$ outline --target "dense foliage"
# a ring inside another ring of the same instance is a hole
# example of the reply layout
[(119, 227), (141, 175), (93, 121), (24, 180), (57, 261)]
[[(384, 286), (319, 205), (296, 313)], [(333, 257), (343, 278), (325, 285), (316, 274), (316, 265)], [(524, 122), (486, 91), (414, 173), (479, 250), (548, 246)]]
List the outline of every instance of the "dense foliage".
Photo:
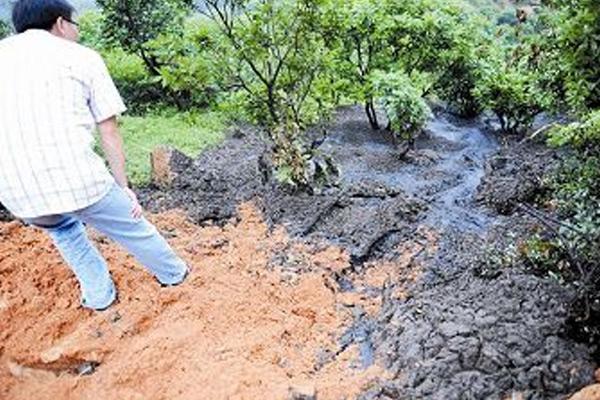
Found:
[(83, 41), (101, 51), (118, 85), (135, 114), (169, 105), (184, 110), (220, 109), (234, 118), (246, 120), (263, 126), (273, 146), (278, 177), (294, 186), (309, 187), (336, 169), (321, 159), (304, 136), (305, 129), (326, 120), (336, 105), (361, 102), (373, 129), (391, 129), (395, 138), (410, 144), (428, 121), (431, 102), (443, 102), (461, 116), (474, 116), (488, 109), (497, 116), (502, 132), (522, 135), (528, 132), (536, 116), (543, 112), (572, 112), (581, 114), (598, 106), (598, 67), (593, 58), (598, 45), (598, 10), (591, 1), (552, 0), (534, 12), (494, 2), (423, 0), (401, 2), (390, 0), (277, 0), (127, 1), (99, 0), (101, 14), (88, 14), (81, 18)]
[(554, 100), (548, 109), (569, 114), (575, 122), (553, 129), (549, 136), (549, 144), (564, 149), (568, 154), (563, 164), (552, 178), (554, 192), (552, 201), (555, 205), (557, 217), (550, 224), (554, 229), (554, 234), (549, 237), (539, 237), (531, 242), (526, 253), (529, 261), (537, 267), (547, 271), (561, 281), (576, 288), (576, 296), (572, 306), (572, 333), (584, 340), (596, 343), (600, 341), (600, 229), (600, 118), (600, 68), (597, 62), (598, 49), (600, 49), (600, 9), (596, 1), (552, 0), (544, 11), (531, 38), (530, 59), (537, 68), (539, 85), (544, 89), (544, 95)]
[(88, 25), (87, 38), (88, 42), (103, 49), (109, 64), (122, 65), (122, 69), (113, 68), (116, 80), (127, 99), (141, 109), (147, 104), (158, 103), (176, 106), (181, 110), (208, 105), (212, 99), (215, 91), (213, 71), (211, 62), (212, 58), (211, 48), (213, 35), (209, 27), (199, 23), (198, 19), (190, 16), (192, 2), (188, 0), (148, 1), (131, 0), (127, 1), (99, 0), (98, 4), (102, 11), (102, 16), (96, 18), (96, 24)]
[(392, 132), (395, 140), (402, 139), (407, 142), (410, 148), (414, 147), (415, 136), (422, 130), (431, 114), (431, 110), (423, 98), (423, 83), (415, 79), (411, 79), (408, 75), (401, 73), (396, 72), (392, 73), (385, 73), (379, 74), (374, 77), (374, 83), (375, 91), (380, 99), (381, 104), (389, 119), (389, 128)]
[(550, 83), (549, 88), (555, 91), (568, 108), (581, 112), (589, 110), (600, 108), (600, 66), (597, 61), (600, 48), (600, 8), (596, 0), (550, 0), (540, 23), (540, 34), (538, 38), (541, 48), (542, 60), (541, 64)]

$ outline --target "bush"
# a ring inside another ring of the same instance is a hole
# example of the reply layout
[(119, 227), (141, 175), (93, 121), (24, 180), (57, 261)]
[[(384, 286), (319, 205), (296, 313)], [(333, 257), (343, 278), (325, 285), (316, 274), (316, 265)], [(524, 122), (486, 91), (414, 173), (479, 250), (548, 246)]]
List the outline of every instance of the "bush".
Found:
[(390, 31), (392, 45), (394, 49), (395, 60), (401, 68), (410, 73), (414, 71), (430, 73), (432, 84), (430, 90), (448, 103), (458, 113), (467, 117), (473, 117), (481, 111), (481, 105), (473, 94), (478, 78), (479, 59), (488, 57), (485, 51), (489, 41), (485, 28), (489, 21), (477, 17), (475, 13), (467, 12), (464, 4), (455, 1), (422, 0), (413, 2), (404, 2), (390, 1), (390, 12), (393, 22)]
[(502, 131), (511, 134), (524, 134), (531, 126), (536, 115), (548, 107), (551, 99), (539, 86), (538, 75), (533, 71), (522, 65), (506, 65), (497, 62), (488, 64), (487, 68), (482, 69), (482, 76), (474, 92), (484, 106), (492, 110), (499, 119)]
[(549, 138), (549, 144), (556, 146), (563, 146), (570, 145), (585, 155), (589, 155), (600, 156), (600, 110), (589, 114), (579, 122), (573, 123), (565, 127), (552, 131)]
[(110, 44), (103, 31), (104, 17), (99, 11), (88, 11), (81, 14), (78, 19), (80, 36), (80, 41), (81, 43), (98, 51), (110, 47)]
[[(190, 17), (183, 22), (179, 32), (158, 32), (144, 44), (144, 53), (127, 50), (105, 33), (105, 17), (97, 12), (87, 12), (80, 19), (82, 43), (101, 52), (117, 85), (130, 108), (139, 114), (149, 109), (165, 106), (177, 106), (181, 109), (207, 106), (213, 101), (216, 93), (216, 68), (212, 49), (218, 35), (215, 27), (196, 17)], [(150, 69), (144, 57), (152, 56), (154, 69)]]
[(576, 295), (571, 305), (570, 335), (594, 344), (600, 343), (600, 210), (598, 206), (600, 202), (600, 111), (595, 111), (579, 122), (556, 129), (550, 134), (550, 144), (557, 146), (567, 146), (575, 151), (563, 164), (552, 180), (554, 191), (554, 201), (558, 218), (548, 220), (553, 228), (552, 235), (539, 236), (530, 241), (524, 250), (526, 258), (535, 268), (551, 275), (576, 290)]
[(364, 104), (372, 128), (378, 129), (379, 125), (373, 105), (374, 97), (371, 74), (376, 70), (389, 71), (400, 69), (410, 72), (429, 72), (432, 83), (429, 89), (451, 105), (459, 114), (471, 117), (480, 112), (481, 107), (473, 93), (477, 78), (478, 58), (482, 57), (481, 50), (487, 41), (483, 21), (476, 18), (474, 13), (467, 12), (461, 3), (436, 0), (422, 0), (409, 2), (364, 0), (355, 0), (334, 6), (338, 19), (331, 18), (337, 25), (339, 40), (340, 75), (351, 84), (348, 93), (349, 97)]
[(275, 166), (280, 179), (297, 188), (310, 188), (319, 183), (321, 174), (321, 165), (328, 171), (328, 166), (318, 161), (315, 149), (304, 144), (304, 131), (309, 124), (317, 122), (327, 115), (331, 108), (328, 99), (330, 92), (323, 90), (326, 85), (331, 57), (319, 24), (323, 17), (322, 3), (310, 0), (268, 0), (260, 2), (238, 2), (234, 8), (231, 2), (203, 0), (204, 14), (219, 27), (224, 39), (221, 50), (217, 55), (219, 66), (227, 75), (226, 81), (233, 83), (236, 89), (230, 97), (229, 104), (239, 105), (252, 121), (264, 127), (275, 148)]
[(158, 63), (159, 81), (162, 88), (167, 89), (176, 95), (181, 106), (186, 109), (193, 107), (205, 107), (212, 102), (217, 92), (217, 87), (220, 82), (218, 78), (218, 71), (220, 67), (215, 59), (215, 51), (220, 39), (220, 33), (215, 25), (204, 19), (192, 17), (185, 20), (181, 34), (164, 33), (160, 35), (155, 39), (148, 42), (148, 47), (155, 56)]
[(487, 56), (485, 48), (482, 44), (470, 43), (467, 43), (449, 52), (446, 56), (446, 62), (447, 66), (440, 72), (434, 87), (435, 91), (458, 115), (469, 118), (474, 117), (481, 113), (483, 106), (480, 99), (475, 94), (475, 89), (478, 83), (480, 75), (480, 64), (479, 60)]
[(428, 119), (431, 115), (431, 110), (423, 98), (423, 93), (422, 84), (416, 86), (409, 76), (401, 72), (395, 72), (391, 73), (379, 73), (374, 76), (374, 87), (382, 106), (385, 110), (390, 123), (390, 129), (394, 133), (394, 137), (404, 140), (412, 147), (414, 143), (415, 136), (423, 129)]
[(317, 191), (324, 185), (336, 184), (336, 180), (339, 174), (338, 168), (330, 157), (306, 146), (302, 138), (302, 134), (299, 127), (290, 120), (287, 124), (280, 125), (273, 130), (271, 135), (274, 143), (273, 160), (275, 167), (275, 178), (285, 186), (293, 190), (301, 189), (311, 192)]
[(561, 99), (572, 110), (583, 113), (600, 107), (600, 66), (598, 62), (598, 53), (600, 49), (600, 9), (596, 0), (584, 0), (580, 1), (564, 0), (552, 0), (544, 3), (547, 5), (540, 21), (540, 37), (537, 41), (541, 44), (541, 66), (544, 70), (553, 89), (565, 96)]
[[(191, 87), (182, 88), (182, 82), (173, 78), (173, 73), (169, 73), (172, 62), (182, 62), (181, 57), (190, 45), (186, 40), (190, 37), (182, 38), (187, 26), (185, 22), (193, 3), (189, 0), (154, 0), (150, 1), (130, 0), (97, 0), (98, 4), (101, 8), (103, 17), (101, 21), (102, 31), (108, 43), (105, 47), (121, 49), (130, 54), (135, 54), (142, 62), (151, 78), (150, 83), (154, 84), (153, 94), (160, 96), (160, 101), (165, 104), (175, 106), (181, 110), (189, 109), (193, 104), (193, 88), (197, 87), (197, 81)], [(143, 80), (140, 91), (146, 94), (148, 87), (148, 80)], [(195, 64), (188, 62), (181, 70), (190, 69)], [(176, 87), (172, 87), (171, 83), (176, 83)], [(145, 101), (138, 99), (138, 103)]]

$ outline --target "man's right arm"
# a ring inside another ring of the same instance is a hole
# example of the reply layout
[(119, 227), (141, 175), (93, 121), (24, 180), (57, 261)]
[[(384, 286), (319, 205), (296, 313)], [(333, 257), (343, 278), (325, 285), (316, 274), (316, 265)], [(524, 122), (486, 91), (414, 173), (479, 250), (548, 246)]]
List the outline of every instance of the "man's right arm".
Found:
[(142, 217), (142, 209), (134, 192), (128, 186), (125, 168), (125, 158), (122, 139), (117, 122), (117, 116), (127, 110), (104, 62), (99, 54), (92, 52), (86, 69), (88, 87), (89, 91), (89, 107), (99, 131), (103, 150), (117, 184), (123, 189), (131, 200), (133, 205), (132, 216), (136, 218)]
[(126, 193), (133, 203), (132, 214), (133, 218), (140, 218), (142, 215), (142, 209), (134, 192), (128, 186), (125, 165), (125, 156), (122, 137), (119, 130), (116, 115), (97, 124), (100, 136), (102, 149), (109, 164), (112, 173), (117, 183)]

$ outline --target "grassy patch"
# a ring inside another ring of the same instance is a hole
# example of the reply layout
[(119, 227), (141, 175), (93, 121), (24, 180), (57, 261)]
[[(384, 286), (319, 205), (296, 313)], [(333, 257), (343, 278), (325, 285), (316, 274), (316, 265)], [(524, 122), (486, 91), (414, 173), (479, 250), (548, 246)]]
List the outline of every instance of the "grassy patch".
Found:
[(120, 119), (121, 131), (124, 141), (127, 160), (127, 173), (132, 185), (140, 185), (150, 182), (150, 154), (157, 145), (169, 145), (192, 157), (196, 157), (202, 150), (221, 142), (224, 137), (225, 119), (222, 114), (211, 112), (200, 114), (151, 115), (141, 116), (125, 116)]

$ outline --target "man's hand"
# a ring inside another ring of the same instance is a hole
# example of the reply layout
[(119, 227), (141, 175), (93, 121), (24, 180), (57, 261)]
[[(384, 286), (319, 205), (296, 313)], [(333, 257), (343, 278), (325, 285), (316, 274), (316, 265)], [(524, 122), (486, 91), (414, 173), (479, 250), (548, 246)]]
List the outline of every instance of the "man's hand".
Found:
[(143, 213), (143, 209), (141, 205), (139, 203), (138, 199), (136, 195), (130, 188), (127, 187), (123, 188), (123, 189), (132, 202), (133, 206), (131, 213), (131, 214), (133, 218), (138, 219), (142, 217)]

